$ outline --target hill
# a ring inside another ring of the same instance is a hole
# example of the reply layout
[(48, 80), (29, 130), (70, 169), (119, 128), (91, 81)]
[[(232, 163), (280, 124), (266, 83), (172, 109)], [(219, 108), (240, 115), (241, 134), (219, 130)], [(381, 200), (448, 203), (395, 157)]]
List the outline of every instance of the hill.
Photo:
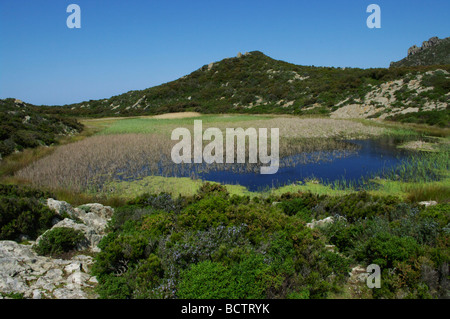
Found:
[(399, 61), (391, 63), (390, 67), (405, 67), (414, 66), (435, 65), (439, 65), (450, 64), (450, 37), (444, 39), (440, 39), (436, 37), (433, 37), (426, 41), (423, 42), (422, 47), (418, 47), (415, 45), (409, 48), (407, 57)]
[[(335, 116), (350, 116), (365, 117), (378, 115), (390, 115), (390, 109), (395, 108), (400, 111), (413, 105), (418, 110), (424, 108), (431, 110), (437, 108), (444, 109), (448, 103), (448, 87), (450, 66), (426, 66), (367, 69), (303, 66), (273, 59), (258, 51), (254, 51), (205, 65), (180, 79), (140, 91), (132, 91), (106, 99), (89, 101), (58, 107), (40, 107), (41, 112), (91, 117), (112, 116), (129, 116), (191, 111), (206, 113), (269, 113), (302, 114), (315, 113), (326, 114), (335, 113)], [(363, 110), (368, 105), (372, 109), (368, 112), (335, 112), (347, 105), (360, 105)], [(439, 86), (432, 87), (433, 82)]]
[(42, 114), (39, 109), (32, 105), (16, 99), (9, 98), (9, 99), (0, 100), (0, 117), (2, 120), (0, 127), (0, 159), (5, 156), (25, 148), (32, 148), (41, 145), (49, 145), (57, 142), (57, 136), (74, 134), (82, 130), (82, 125), (75, 120), (52, 115)]

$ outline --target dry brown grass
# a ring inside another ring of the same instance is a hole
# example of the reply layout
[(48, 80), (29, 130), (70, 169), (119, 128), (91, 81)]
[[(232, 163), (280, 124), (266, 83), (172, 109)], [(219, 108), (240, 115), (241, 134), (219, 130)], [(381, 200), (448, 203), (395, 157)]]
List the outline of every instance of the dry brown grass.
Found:
[(170, 156), (171, 146), (163, 139), (152, 135), (136, 134), (126, 134), (122, 135), (96, 136), (74, 143), (61, 146), (50, 155), (37, 161), (16, 173), (14, 177), (30, 181), (33, 185), (68, 189), (78, 191), (92, 189), (94, 191), (106, 181), (116, 178), (120, 176), (125, 179), (159, 171), (158, 162), (165, 156)]
[(159, 119), (177, 119), (186, 118), (197, 117), (201, 116), (201, 113), (195, 112), (177, 112), (175, 113), (169, 113), (153, 116), (150, 118)]
[[(232, 125), (232, 127), (237, 126), (260, 128), (279, 128), (281, 138), (339, 138), (365, 138), (382, 135), (385, 130), (384, 128), (365, 125), (363, 123), (347, 120), (341, 120), (325, 118), (304, 118), (282, 117), (278, 117), (267, 120), (263, 120), (247, 121)], [(227, 127), (231, 123), (221, 123), (217, 126), (221, 128)]]

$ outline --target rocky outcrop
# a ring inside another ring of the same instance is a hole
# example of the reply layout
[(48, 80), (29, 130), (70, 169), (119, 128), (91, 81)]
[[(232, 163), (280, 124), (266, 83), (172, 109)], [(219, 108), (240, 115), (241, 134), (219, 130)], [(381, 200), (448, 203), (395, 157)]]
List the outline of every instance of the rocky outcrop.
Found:
[(113, 213), (113, 208), (99, 204), (88, 204), (75, 208), (66, 202), (48, 199), (47, 206), (61, 216), (63, 220), (56, 221), (52, 229), (59, 227), (68, 227), (80, 230), (84, 233), (87, 240), (77, 247), (78, 253), (70, 259), (60, 259), (37, 255), (33, 247), (41, 240), (42, 236), (35, 241), (25, 245), (12, 241), (0, 241), (0, 298), (10, 296), (14, 294), (19, 294), (26, 298), (39, 299), (43, 298), (56, 299), (78, 299), (97, 298), (93, 289), (97, 282), (96, 278), (90, 275), (90, 270), (93, 263), (93, 254), (100, 251), (97, 245), (105, 234), (107, 224)]
[(441, 39), (437, 37), (433, 37), (428, 40), (423, 42), (421, 47), (414, 45), (409, 48), (407, 52), (407, 56), (401, 60), (395, 62), (391, 62), (390, 67), (405, 67), (416, 66), (439, 65), (445, 65), (450, 63), (450, 55), (449, 51), (450, 43), (450, 39), (449, 37)]
[(414, 55), (415, 54), (421, 51), (429, 48), (438, 44), (438, 43), (442, 40), (437, 37), (433, 37), (428, 40), (429, 41), (425, 41), (422, 43), (422, 47), (418, 47), (415, 45), (414, 45), (408, 49), (408, 56)]
[(58, 259), (42, 256), (38, 256), (32, 248), (32, 245), (22, 245), (12, 241), (0, 241), (0, 296), (7, 297), (12, 294), (21, 294), (25, 298), (39, 299), (43, 298), (58, 299), (84, 299), (96, 297), (92, 290), (97, 282), (95, 277), (89, 275), (90, 268), (93, 263), (93, 257), (85, 255), (78, 255), (69, 260)]

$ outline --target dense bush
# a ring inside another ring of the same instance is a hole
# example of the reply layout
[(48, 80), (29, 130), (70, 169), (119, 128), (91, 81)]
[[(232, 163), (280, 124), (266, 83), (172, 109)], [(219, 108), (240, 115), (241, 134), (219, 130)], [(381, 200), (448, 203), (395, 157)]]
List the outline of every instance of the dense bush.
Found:
[[(342, 196), (321, 196), (309, 193), (288, 193), (280, 196), (260, 197), (232, 196), (221, 186), (207, 184), (193, 197), (175, 200), (166, 194), (155, 196), (145, 195), (118, 209), (112, 221), (109, 234), (102, 240), (93, 270), (99, 281), (98, 291), (102, 298), (323, 298), (343, 294), (347, 288), (350, 268), (358, 264), (365, 266), (376, 262), (382, 269), (383, 289), (366, 292), (375, 298), (432, 298), (445, 296), (448, 290), (449, 241), (448, 204), (443, 204), (426, 208), (404, 203), (397, 198), (376, 196), (363, 192)], [(311, 229), (304, 225), (312, 220), (327, 217), (334, 216), (334, 222), (319, 228)], [(183, 204), (174, 210), (173, 200)]]
[[(313, 298), (323, 298), (346, 275), (348, 265), (330, 256), (321, 237), (306, 227), (300, 218), (284, 214), (280, 209), (265, 201), (250, 201), (248, 197), (231, 196), (221, 187), (206, 184), (195, 197), (185, 200), (188, 204), (179, 212), (174, 211), (171, 205), (166, 206), (166, 210), (160, 209), (159, 202), (155, 203), (158, 208), (150, 206), (142, 207), (143, 200), (131, 201), (136, 205), (120, 208), (111, 222), (110, 233), (102, 240), (93, 270), (100, 283), (98, 290), (103, 298), (175, 298), (207, 297), (216, 298), (254, 298), (306, 296)], [(154, 271), (150, 271), (152, 280), (138, 282), (136, 278), (145, 277), (143, 263), (151, 257), (159, 261)], [(330, 275), (338, 269), (345, 274), (339, 278)], [(131, 218), (124, 222), (125, 215)]]
[(444, 110), (422, 111), (404, 114), (400, 114), (386, 118), (389, 120), (406, 123), (426, 124), (429, 125), (443, 127), (450, 127), (450, 108), (448, 107)]
[(43, 255), (56, 257), (57, 256), (61, 256), (62, 254), (70, 252), (77, 249), (78, 245), (82, 243), (86, 239), (82, 231), (71, 228), (63, 227), (58, 227), (48, 231), (42, 235), (38, 243), (34, 248), (38, 254)]
[(26, 148), (33, 148), (42, 145), (50, 145), (57, 142), (57, 137), (71, 133), (79, 132), (83, 129), (83, 125), (76, 120), (68, 118), (63, 118), (57, 115), (47, 115), (42, 113), (42, 109), (39, 109), (31, 105), (11, 99), (0, 100), (0, 117), (2, 120), (0, 127), (0, 158), (10, 154), (17, 150), (20, 151)]
[(18, 240), (21, 236), (25, 236), (31, 239), (35, 239), (46, 230), (52, 226), (52, 221), (59, 216), (41, 202), (42, 199), (50, 197), (49, 193), (26, 187), (21, 187), (10, 185), (0, 185), (0, 240)]

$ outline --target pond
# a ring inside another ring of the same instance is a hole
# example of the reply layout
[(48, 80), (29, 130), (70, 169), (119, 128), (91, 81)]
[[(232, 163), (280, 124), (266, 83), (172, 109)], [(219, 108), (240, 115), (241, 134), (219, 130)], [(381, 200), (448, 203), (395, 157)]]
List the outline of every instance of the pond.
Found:
[[(276, 174), (270, 175), (263, 175), (256, 172), (236, 172), (224, 170), (211, 170), (204, 172), (198, 172), (197, 177), (203, 180), (218, 182), (228, 184), (238, 184), (246, 187), (251, 191), (258, 191), (272, 187), (278, 187), (307, 180), (315, 179), (325, 183), (332, 183), (335, 181), (342, 181), (356, 185), (360, 185), (365, 178), (378, 176), (383, 178), (383, 172), (386, 172), (398, 165), (412, 153), (398, 148), (392, 140), (380, 140), (354, 140), (345, 142), (355, 144), (357, 147), (355, 151), (346, 153), (342, 156), (336, 156), (336, 151), (321, 152), (320, 160), (314, 160), (287, 166), (281, 166)], [(310, 152), (310, 157), (312, 158), (316, 155)], [(304, 153), (301, 157), (305, 157)]]

